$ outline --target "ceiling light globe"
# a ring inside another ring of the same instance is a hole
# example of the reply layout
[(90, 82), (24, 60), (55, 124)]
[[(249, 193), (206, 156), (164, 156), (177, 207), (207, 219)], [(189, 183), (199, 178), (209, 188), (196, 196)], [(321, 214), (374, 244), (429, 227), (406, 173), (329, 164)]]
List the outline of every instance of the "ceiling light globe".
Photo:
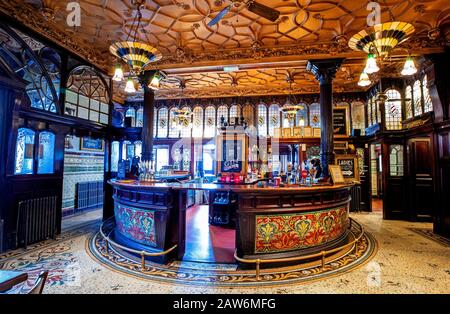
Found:
[(125, 92), (130, 93), (136, 93), (136, 89), (133, 81), (130, 77), (130, 80), (129, 78), (126, 84), (125, 91)]
[(375, 57), (373, 54), (369, 54), (366, 65), (365, 69), (365, 73), (370, 74), (378, 72), (380, 69), (377, 64), (377, 62)]
[(405, 76), (409, 76), (414, 74), (417, 73), (417, 69), (412, 58), (408, 58), (405, 63), (404, 66), (403, 70), (401, 72), (402, 75)]

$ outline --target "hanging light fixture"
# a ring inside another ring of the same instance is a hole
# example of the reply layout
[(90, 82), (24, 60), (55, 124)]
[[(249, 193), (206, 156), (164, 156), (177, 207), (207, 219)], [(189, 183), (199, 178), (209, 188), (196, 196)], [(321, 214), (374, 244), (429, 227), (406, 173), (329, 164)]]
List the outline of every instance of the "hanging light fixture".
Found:
[[(363, 30), (353, 36), (349, 41), (349, 47), (357, 51), (363, 51), (369, 54), (374, 54), (382, 58), (386, 57), (396, 46), (406, 40), (414, 33), (415, 29), (413, 25), (405, 22), (392, 21), (386, 23), (378, 24), (368, 31)], [(392, 15), (390, 19), (394, 19)]]
[(158, 70), (154, 75), (149, 84), (148, 87), (154, 90), (159, 90), (160, 86), (160, 84), (162, 77), (160, 72)]
[[(286, 78), (289, 84), (289, 88), (290, 90), (286, 102), (280, 110), (283, 112), (285, 118), (288, 119), (289, 123), (292, 124), (295, 120), (297, 116), (298, 111), (303, 110), (304, 106), (300, 104), (297, 104), (295, 98), (292, 94), (292, 85), (293, 79), (290, 75)], [(294, 98), (294, 101), (292, 101), (292, 98)]]
[(133, 79), (132, 78), (128, 78), (125, 89), (125, 92), (130, 93), (136, 93), (136, 90)]
[(118, 64), (116, 67), (114, 75), (112, 79), (117, 82), (119, 82), (123, 81), (124, 77), (123, 69), (122, 69), (121, 65)]
[(417, 73), (417, 69), (414, 63), (414, 61), (412, 57), (410, 55), (406, 60), (404, 66), (404, 67), (401, 73), (404, 76), (408, 76)]
[[(137, 41), (140, 36), (140, 31), (143, 27), (141, 22), (142, 16), (141, 10), (144, 6), (146, 0), (131, 0), (131, 4), (136, 7), (137, 13), (133, 20), (132, 25), (125, 41), (122, 41), (114, 43), (110, 46), (110, 52), (120, 60), (126, 63), (128, 66), (130, 74), (126, 77), (128, 77), (125, 89), (126, 93), (132, 90), (136, 91), (134, 84), (131, 80), (141, 74), (149, 64), (160, 60), (162, 57), (161, 53), (154, 47), (145, 43)], [(119, 82), (125, 78), (124, 71), (120, 65), (118, 65), (115, 70), (113, 80)], [(150, 42), (146, 32), (145, 34), (146, 38), (146, 42)], [(159, 82), (155, 85), (159, 86)], [(131, 84), (131, 83), (133, 83), (133, 88)]]
[(377, 64), (377, 62), (374, 54), (369, 54), (368, 57), (364, 71), (364, 72), (368, 74), (372, 74), (378, 72), (380, 69)]
[(355, 51), (361, 51), (367, 53), (368, 57), (365, 68), (358, 83), (359, 86), (367, 86), (371, 84), (368, 74), (377, 73), (380, 69), (377, 64), (377, 58), (382, 60), (386, 58), (394, 48), (406, 40), (416, 31), (412, 24), (404, 22), (396, 21), (391, 10), (387, 7), (391, 21), (385, 23), (377, 24), (367, 30), (363, 30), (354, 35), (349, 41), (348, 46)]
[(358, 82), (358, 85), (362, 87), (369, 86), (371, 83), (371, 81), (368, 75), (365, 71), (363, 71), (360, 76), (360, 78)]

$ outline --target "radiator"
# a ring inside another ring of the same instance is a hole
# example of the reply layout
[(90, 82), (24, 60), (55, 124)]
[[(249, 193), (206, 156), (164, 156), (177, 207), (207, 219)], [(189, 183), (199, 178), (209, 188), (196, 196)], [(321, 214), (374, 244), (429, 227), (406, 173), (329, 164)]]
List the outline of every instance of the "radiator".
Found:
[(90, 209), (95, 209), (103, 206), (104, 191), (103, 190), (103, 181), (95, 181), (91, 182), (83, 182), (77, 183), (76, 187), (75, 206), (75, 213), (79, 213), (85, 210)]
[(46, 197), (28, 200), (19, 202), (18, 208), (16, 242), (16, 247), (24, 246), (26, 249), (28, 245), (51, 238), (55, 239), (56, 231), (56, 203), (57, 197), (53, 196), (51, 197)]
[(359, 185), (354, 185), (351, 189), (351, 194), (350, 211), (354, 212), (358, 212), (361, 211), (361, 186)]

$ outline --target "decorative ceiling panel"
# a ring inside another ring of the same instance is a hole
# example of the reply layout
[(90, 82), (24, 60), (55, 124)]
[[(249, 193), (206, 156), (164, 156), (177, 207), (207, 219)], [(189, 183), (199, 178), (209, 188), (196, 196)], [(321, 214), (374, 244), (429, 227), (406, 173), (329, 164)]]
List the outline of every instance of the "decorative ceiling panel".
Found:
[[(208, 27), (207, 23), (229, 4), (231, 0), (147, 0), (143, 9), (143, 26), (138, 39), (147, 42), (160, 50), (164, 58), (154, 66), (169, 71), (175, 69), (193, 69), (191, 74), (168, 74), (171, 78), (164, 84), (160, 95), (177, 94), (173, 89), (176, 79), (186, 80), (186, 93), (200, 89), (202, 93), (214, 94), (216, 90), (258, 89), (262, 93), (269, 90), (276, 91), (286, 87), (284, 65), (277, 69), (266, 69), (266, 63), (286, 62), (319, 58), (342, 57), (361, 64), (348, 66), (348, 70), (338, 75), (336, 79), (336, 89), (354, 88), (364, 55), (350, 50), (347, 44), (349, 38), (366, 27), (367, 1), (347, 0), (257, 0), (263, 4), (281, 11), (278, 21), (271, 22), (248, 11), (244, 4), (236, 4), (216, 26)], [(125, 40), (135, 21), (136, 10), (131, 4), (131, 0), (78, 0), (82, 8), (81, 27), (70, 28), (66, 23), (66, 1), (50, 0), (19, 0), (15, 1), (1, 1), (0, 10), (48, 37), (92, 62), (109, 73), (113, 71), (114, 59), (109, 52), (110, 43)], [(450, 8), (448, 0), (384, 0), (379, 2), (382, 8), (382, 21), (390, 21), (390, 11), (395, 19), (412, 23), (416, 29), (416, 34), (393, 53), (401, 55), (411, 54), (416, 55), (442, 51), (450, 36)], [(254, 63), (256, 68), (232, 74), (219, 71), (212, 73), (201, 73), (194, 68), (209, 66), (219, 66)], [(301, 67), (292, 69), (295, 79), (294, 88), (307, 91), (315, 85), (313, 78)]]

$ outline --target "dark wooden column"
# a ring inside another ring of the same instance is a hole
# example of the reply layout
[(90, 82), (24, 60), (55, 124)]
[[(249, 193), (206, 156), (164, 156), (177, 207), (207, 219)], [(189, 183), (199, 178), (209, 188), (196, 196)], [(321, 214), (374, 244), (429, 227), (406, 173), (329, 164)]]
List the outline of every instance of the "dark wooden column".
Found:
[(312, 72), (320, 83), (320, 93), (321, 137), (321, 162), (323, 170), (324, 179), (329, 177), (328, 165), (334, 164), (335, 155), (334, 152), (333, 116), (333, 106), (332, 83), (337, 70), (340, 66), (343, 60), (344, 59), (333, 59), (329, 60), (318, 60), (308, 61), (307, 68), (308, 71)]
[(154, 114), (155, 97), (154, 92), (148, 85), (155, 72), (156, 71), (146, 71), (140, 79), (142, 85), (144, 90), (143, 120), (142, 135), (142, 160), (149, 161), (153, 161), (153, 140), (154, 136), (153, 132), (154, 120), (155, 119)]

